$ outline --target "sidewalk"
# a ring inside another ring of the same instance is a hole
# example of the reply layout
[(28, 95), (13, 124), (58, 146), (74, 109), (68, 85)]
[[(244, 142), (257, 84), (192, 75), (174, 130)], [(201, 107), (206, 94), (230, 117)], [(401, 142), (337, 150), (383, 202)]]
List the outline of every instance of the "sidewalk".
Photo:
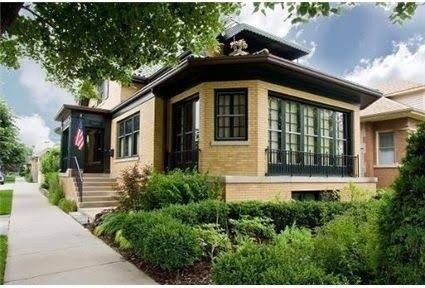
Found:
[(9, 246), (5, 277), (5, 284), (152, 284), (156, 284), (153, 280), (124, 259), (116, 252), (81, 226), (69, 216), (56, 207), (49, 204), (47, 200), (38, 190), (38, 185), (17, 180), (14, 189), (12, 212), (10, 222), (8, 240)]

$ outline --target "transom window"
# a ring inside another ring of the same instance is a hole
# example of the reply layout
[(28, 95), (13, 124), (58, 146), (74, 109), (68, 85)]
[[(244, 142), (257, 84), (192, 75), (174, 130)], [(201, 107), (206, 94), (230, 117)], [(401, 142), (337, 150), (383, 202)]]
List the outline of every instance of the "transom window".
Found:
[(270, 149), (275, 150), (294, 152), (304, 152), (307, 154), (346, 155), (348, 151), (347, 136), (347, 125), (348, 113), (286, 99), (271, 95), (269, 98), (269, 141)]
[(394, 133), (392, 132), (379, 132), (378, 135), (379, 148), (378, 163), (381, 165), (391, 165), (395, 164), (395, 154), (394, 137)]
[(138, 155), (138, 142), (140, 126), (140, 119), (139, 112), (119, 122), (118, 123), (118, 158), (132, 157)]
[(226, 90), (215, 90), (215, 140), (247, 140), (247, 89), (230, 89)]

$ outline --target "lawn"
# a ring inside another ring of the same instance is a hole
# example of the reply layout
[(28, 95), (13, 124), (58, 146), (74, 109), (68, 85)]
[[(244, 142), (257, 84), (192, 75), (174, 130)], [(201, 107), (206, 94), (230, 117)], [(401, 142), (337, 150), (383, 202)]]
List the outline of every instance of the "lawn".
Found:
[(6, 175), (5, 178), (5, 183), (14, 183), (15, 181), (16, 176), (14, 175)]
[(0, 285), (2, 285), (4, 280), (4, 275), (6, 263), (7, 251), (7, 237), (3, 235), (0, 235)]
[(0, 215), (9, 215), (11, 212), (12, 200), (13, 190), (1, 190), (0, 193)]

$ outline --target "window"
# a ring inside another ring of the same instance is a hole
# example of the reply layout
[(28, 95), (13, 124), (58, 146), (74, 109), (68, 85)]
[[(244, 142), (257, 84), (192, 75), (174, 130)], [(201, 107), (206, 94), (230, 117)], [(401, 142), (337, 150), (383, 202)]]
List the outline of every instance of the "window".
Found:
[[(348, 155), (348, 139), (347, 126), (349, 114), (318, 106), (290, 100), (275, 96), (275, 93), (271, 93), (269, 100), (269, 146), (270, 150), (289, 151), (287, 155), (292, 155), (291, 163), (296, 163), (301, 161), (301, 155), (304, 155), (304, 163), (315, 162), (317, 161), (316, 157), (312, 157), (313, 154), (336, 155)], [(323, 161), (329, 161), (330, 157), (323, 157)]]
[(232, 89), (228, 90), (215, 90), (215, 140), (247, 140), (247, 89)]
[(291, 197), (293, 200), (300, 201), (317, 201), (321, 200), (321, 191), (292, 191), (291, 193)]
[(118, 158), (132, 157), (138, 155), (138, 143), (140, 124), (140, 118), (138, 113), (134, 115), (119, 122), (118, 123)]
[(379, 132), (378, 135), (379, 148), (378, 163), (381, 165), (391, 165), (395, 164), (394, 133), (392, 132)]

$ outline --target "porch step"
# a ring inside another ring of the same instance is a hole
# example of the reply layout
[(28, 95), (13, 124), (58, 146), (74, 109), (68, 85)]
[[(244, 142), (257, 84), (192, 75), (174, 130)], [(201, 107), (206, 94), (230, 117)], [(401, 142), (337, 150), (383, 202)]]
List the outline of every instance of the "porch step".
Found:
[(92, 191), (105, 190), (109, 190), (116, 191), (115, 186), (111, 185), (89, 185), (91, 186), (85, 185), (83, 183), (83, 191)]
[(83, 177), (86, 178), (107, 178), (111, 179), (110, 176), (110, 174), (100, 173), (83, 173)]
[(92, 197), (90, 196), (97, 197), (114, 197), (118, 194), (114, 191), (83, 191), (83, 198), (88, 197)]
[(90, 202), (86, 202), (84, 201), (79, 204), (79, 207), (82, 208), (100, 207), (113, 207), (117, 206), (118, 202), (114, 200), (112, 202), (112, 200), (110, 201), (104, 201)]
[(83, 194), (83, 202), (94, 202), (111, 201), (117, 201), (114, 196), (84, 196)]

